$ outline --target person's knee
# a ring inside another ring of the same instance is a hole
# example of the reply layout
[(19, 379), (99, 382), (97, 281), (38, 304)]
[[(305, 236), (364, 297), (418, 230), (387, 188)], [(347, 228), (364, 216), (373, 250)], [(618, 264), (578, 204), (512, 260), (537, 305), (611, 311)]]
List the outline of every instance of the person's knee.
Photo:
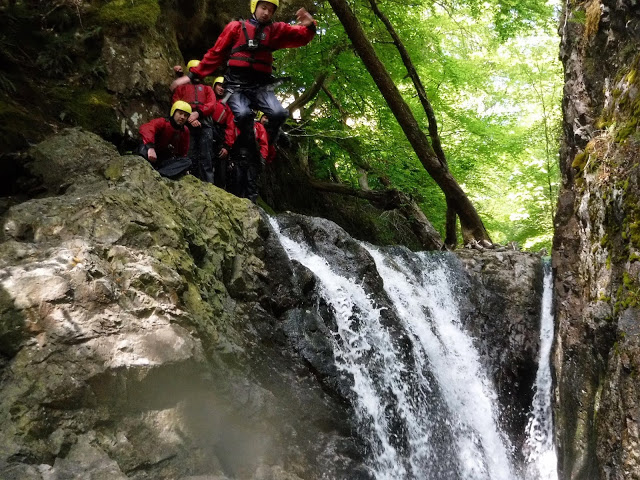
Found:
[(283, 124), (287, 120), (289, 116), (289, 111), (283, 107), (268, 114), (269, 122), (279, 126)]

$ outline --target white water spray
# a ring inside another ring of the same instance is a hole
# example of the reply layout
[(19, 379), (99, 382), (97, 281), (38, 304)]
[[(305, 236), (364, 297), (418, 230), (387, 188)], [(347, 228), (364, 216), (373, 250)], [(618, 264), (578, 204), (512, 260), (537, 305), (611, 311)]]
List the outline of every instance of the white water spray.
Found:
[(415, 274), (406, 261), (398, 257), (391, 258), (376, 249), (368, 247), (384, 283), (385, 290), (392, 300), (407, 330), (414, 338), (414, 349), (421, 351), (415, 356), (429, 362), (441, 388), (445, 402), (450, 411), (462, 478), (470, 479), (512, 480), (516, 478), (511, 465), (510, 453), (511, 449), (505, 437), (498, 430), (494, 408), (496, 395), (482, 366), (471, 339), (462, 329), (459, 319), (459, 313), (449, 278), (450, 274), (443, 263), (435, 262), (424, 254), (416, 254), (412, 260), (417, 263), (419, 275)]
[(540, 337), (540, 355), (538, 371), (536, 377), (535, 392), (531, 412), (526, 430), (526, 438), (524, 450), (526, 458), (526, 480), (557, 480), (557, 458), (553, 441), (553, 422), (551, 404), (551, 394), (552, 382), (550, 362), (550, 356), (554, 335), (554, 321), (552, 305), (552, 275), (550, 268), (546, 268), (544, 277)]

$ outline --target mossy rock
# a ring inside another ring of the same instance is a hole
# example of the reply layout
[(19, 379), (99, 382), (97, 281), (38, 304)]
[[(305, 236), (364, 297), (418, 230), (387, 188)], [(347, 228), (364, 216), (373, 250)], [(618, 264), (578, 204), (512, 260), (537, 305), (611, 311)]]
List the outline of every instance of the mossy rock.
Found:
[(121, 27), (125, 29), (133, 31), (142, 30), (147, 30), (154, 27), (160, 15), (161, 10), (157, 0), (112, 0), (101, 8), (99, 14), (99, 18), (101, 23), (108, 26)]
[(116, 98), (103, 89), (80, 90), (69, 87), (53, 87), (50, 91), (50, 97), (53, 101), (53, 105), (57, 110), (59, 119), (65, 123), (75, 126), (79, 126), (108, 138), (112, 135), (119, 132), (115, 108)]
[(115, 103), (115, 98), (104, 90), (89, 90), (81, 92), (75, 96), (70, 105), (74, 118), (78, 125), (100, 134), (104, 136), (108, 136), (119, 131), (114, 107)]

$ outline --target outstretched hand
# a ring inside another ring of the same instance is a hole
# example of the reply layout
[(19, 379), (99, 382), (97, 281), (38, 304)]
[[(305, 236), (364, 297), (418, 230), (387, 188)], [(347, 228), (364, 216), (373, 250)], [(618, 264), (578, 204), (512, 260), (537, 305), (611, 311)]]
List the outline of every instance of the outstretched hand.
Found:
[(186, 75), (176, 79), (171, 83), (170, 88), (171, 91), (174, 91), (178, 86), (186, 84), (191, 82), (191, 79), (187, 76)]
[(296, 13), (297, 21), (300, 25), (307, 26), (307, 27), (313, 24), (314, 20), (310, 13), (304, 8), (300, 8)]

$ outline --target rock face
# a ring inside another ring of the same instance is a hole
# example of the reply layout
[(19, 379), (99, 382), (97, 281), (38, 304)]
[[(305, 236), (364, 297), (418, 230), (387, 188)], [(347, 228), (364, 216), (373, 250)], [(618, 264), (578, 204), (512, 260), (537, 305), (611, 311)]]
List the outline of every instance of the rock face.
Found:
[[(320, 478), (324, 472), (331, 478), (346, 478), (344, 471), (356, 471), (361, 460), (360, 446), (349, 430), (348, 410), (337, 396), (325, 392), (296, 350), (298, 318), (314, 321), (299, 285), (292, 283), (294, 268), (271, 238), (258, 212), (247, 200), (240, 200), (190, 177), (178, 182), (163, 181), (140, 157), (120, 157), (114, 149), (94, 135), (73, 129), (32, 149), (27, 167), (36, 176), (48, 166), (55, 174), (44, 183), (45, 196), (15, 205), (4, 213), (1, 249), (0, 398), (0, 478), (21, 478), (90, 478), (174, 479), (207, 474), (211, 478)], [(326, 357), (327, 369), (331, 370), (331, 357)]]
[(561, 154), (563, 185), (559, 200), (553, 255), (555, 278), (558, 334), (554, 361), (557, 379), (555, 412), (560, 474), (562, 479), (640, 479), (639, 399), (640, 395), (637, 373), (640, 366), (639, 308), (640, 294), (640, 224), (638, 166), (640, 151), (638, 120), (640, 100), (639, 52), (640, 42), (640, 9), (637, 1), (611, 1), (593, 0), (586, 2), (567, 2), (561, 23), (561, 58), (565, 66), (564, 119), (564, 139)]
[(475, 251), (465, 249), (457, 252), (469, 276), (468, 285), (469, 304), (463, 312), (465, 324), (476, 340), (478, 350), (487, 362), (498, 393), (501, 410), (501, 422), (504, 430), (510, 432), (514, 445), (522, 445), (529, 411), (535, 391), (532, 387), (537, 373), (540, 329), (543, 265), (539, 255), (511, 250), (487, 250), (479, 254)]
[[(139, 157), (120, 156), (112, 146), (94, 135), (74, 128), (35, 146), (22, 160), (39, 197), (3, 206), (0, 256), (0, 479), (266, 479), (371, 478), (365, 465), (367, 445), (357, 434), (349, 401), (350, 382), (337, 374), (332, 351), (332, 314), (316, 296), (314, 274), (295, 262), (291, 263), (266, 220), (252, 204), (189, 177), (176, 182), (163, 180)], [(509, 252), (475, 254), (463, 253), (461, 274), (472, 299), (463, 307), (467, 327), (486, 340), (478, 343), (499, 387), (504, 420), (516, 433), (527, 409), (535, 367), (540, 263), (537, 257)], [(332, 222), (289, 214), (279, 219), (287, 233), (313, 239), (316, 248), (340, 258), (334, 266), (364, 279), (373, 293), (382, 289), (371, 258), (354, 240)]]

